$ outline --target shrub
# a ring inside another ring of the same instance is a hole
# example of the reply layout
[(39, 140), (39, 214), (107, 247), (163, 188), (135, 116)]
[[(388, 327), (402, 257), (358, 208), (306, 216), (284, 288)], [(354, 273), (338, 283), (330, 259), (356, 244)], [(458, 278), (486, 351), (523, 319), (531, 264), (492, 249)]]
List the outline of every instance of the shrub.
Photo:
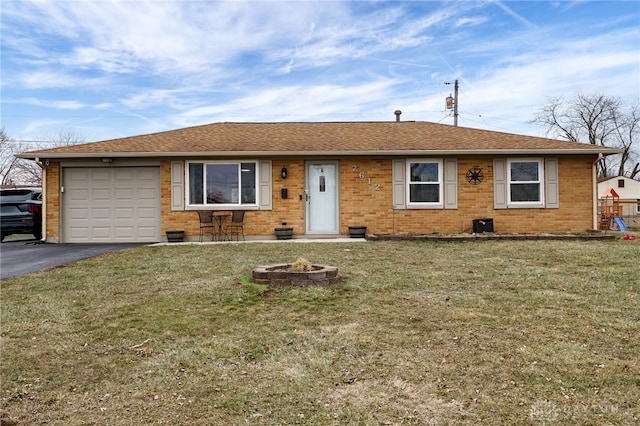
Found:
[(309, 271), (312, 270), (312, 264), (307, 260), (303, 258), (298, 258), (291, 266), (291, 270), (297, 272)]

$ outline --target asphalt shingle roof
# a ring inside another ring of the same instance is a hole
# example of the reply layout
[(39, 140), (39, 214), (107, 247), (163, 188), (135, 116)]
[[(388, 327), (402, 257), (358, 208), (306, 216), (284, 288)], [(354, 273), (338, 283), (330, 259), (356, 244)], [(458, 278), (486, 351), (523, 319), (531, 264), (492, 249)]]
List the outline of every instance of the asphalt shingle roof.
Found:
[(555, 152), (561, 154), (611, 154), (619, 152), (615, 149), (565, 141), (425, 122), (401, 121), (401, 122), (296, 122), (274, 123), (216, 123), (149, 134), (28, 152), (20, 156), (25, 158), (46, 157), (55, 158), (106, 155), (124, 157), (162, 156), (225, 155), (364, 155), (387, 154), (391, 155), (447, 153), (456, 154), (491, 153), (495, 154)]

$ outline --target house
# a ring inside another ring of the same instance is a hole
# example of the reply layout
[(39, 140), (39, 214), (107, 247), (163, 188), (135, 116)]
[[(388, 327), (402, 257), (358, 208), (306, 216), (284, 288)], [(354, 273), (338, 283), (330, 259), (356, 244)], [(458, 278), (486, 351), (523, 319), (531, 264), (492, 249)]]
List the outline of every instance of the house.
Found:
[(286, 224), (294, 229), (294, 237), (317, 238), (347, 234), (349, 226), (367, 226), (367, 233), (390, 234), (470, 233), (479, 219), (490, 219), (496, 233), (580, 232), (597, 227), (596, 163), (599, 157), (619, 153), (613, 148), (432, 123), (395, 120), (387, 122), (216, 123), (163, 132), (28, 152), (20, 155), (42, 164), (45, 196), (45, 239), (50, 242), (72, 243), (93, 242), (154, 242), (163, 240), (165, 230), (184, 229), (188, 239), (196, 239), (199, 233), (198, 210), (232, 211), (245, 210), (245, 234), (251, 237), (274, 238), (274, 228)]
[(619, 209), (618, 209), (620, 216), (625, 222), (627, 226), (640, 226), (640, 181), (622, 176), (618, 176), (605, 179), (597, 183), (599, 197), (602, 198), (604, 194), (608, 193), (612, 189), (618, 197)]

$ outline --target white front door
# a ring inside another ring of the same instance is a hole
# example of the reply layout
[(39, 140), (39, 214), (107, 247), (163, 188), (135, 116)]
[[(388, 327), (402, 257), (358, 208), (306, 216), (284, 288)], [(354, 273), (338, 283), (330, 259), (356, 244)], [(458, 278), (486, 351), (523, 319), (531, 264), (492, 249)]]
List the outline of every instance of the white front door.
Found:
[(306, 169), (306, 233), (313, 234), (339, 234), (338, 211), (338, 196), (339, 192), (338, 183), (338, 166), (337, 162), (324, 162), (320, 163), (312, 162), (308, 162)]

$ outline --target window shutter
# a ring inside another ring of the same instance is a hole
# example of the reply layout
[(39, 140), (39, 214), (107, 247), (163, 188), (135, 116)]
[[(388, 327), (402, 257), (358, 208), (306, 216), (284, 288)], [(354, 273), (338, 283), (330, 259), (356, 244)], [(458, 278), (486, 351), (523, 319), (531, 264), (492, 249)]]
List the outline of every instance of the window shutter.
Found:
[(506, 159), (494, 159), (493, 164), (494, 193), (494, 209), (507, 209), (507, 184), (508, 186), (507, 178)]
[(458, 209), (457, 196), (457, 191), (458, 187), (457, 178), (457, 159), (445, 159), (444, 164), (444, 191), (445, 203), (444, 205), (445, 209)]
[(393, 200), (393, 209), (406, 209), (405, 198), (406, 191), (405, 178), (405, 169), (406, 163), (404, 159), (394, 159), (392, 164)]
[(261, 210), (272, 210), (272, 160), (264, 160), (260, 162), (260, 175), (259, 183), (260, 197), (259, 206)]
[(171, 161), (171, 210), (175, 211), (184, 210), (184, 206), (185, 198), (184, 193), (185, 189), (184, 174), (184, 162), (180, 161)]
[(545, 186), (546, 208), (559, 208), (558, 165), (558, 158), (547, 158), (545, 161)]

